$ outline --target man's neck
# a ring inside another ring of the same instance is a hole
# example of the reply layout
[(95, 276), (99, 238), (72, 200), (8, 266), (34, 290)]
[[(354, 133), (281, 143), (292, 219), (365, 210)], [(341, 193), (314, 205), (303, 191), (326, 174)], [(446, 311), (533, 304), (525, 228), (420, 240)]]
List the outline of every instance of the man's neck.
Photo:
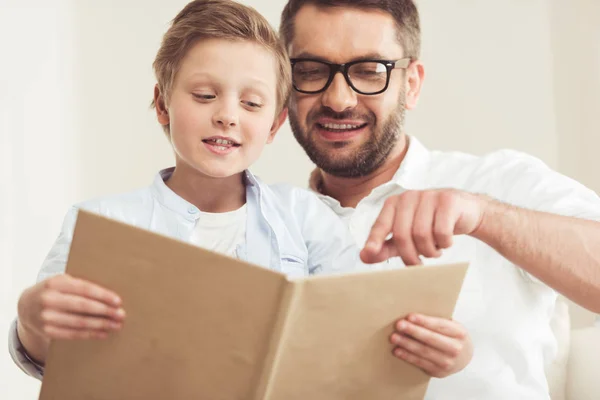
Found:
[(388, 157), (382, 165), (369, 175), (363, 177), (353, 178), (345, 178), (333, 176), (322, 172), (322, 185), (320, 189), (322, 193), (338, 200), (342, 207), (356, 207), (361, 200), (369, 195), (373, 189), (391, 180), (399, 168), (405, 157), (409, 145), (407, 136), (404, 133)]
[(229, 177), (223, 178), (215, 178), (204, 175), (184, 164), (177, 161), (177, 165), (170, 178), (167, 180), (166, 185), (178, 195), (195, 206), (203, 212), (215, 213), (219, 213), (237, 210), (246, 203), (246, 192), (243, 173), (239, 173)]

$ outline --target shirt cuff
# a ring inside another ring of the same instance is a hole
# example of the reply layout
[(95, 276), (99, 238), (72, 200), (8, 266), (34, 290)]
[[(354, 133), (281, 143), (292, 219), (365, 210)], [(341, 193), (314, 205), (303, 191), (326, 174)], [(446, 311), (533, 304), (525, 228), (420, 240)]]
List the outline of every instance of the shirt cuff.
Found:
[(44, 372), (44, 367), (33, 360), (27, 353), (18, 336), (17, 325), (17, 320), (15, 319), (11, 325), (9, 332), (9, 352), (16, 365), (29, 375), (42, 381)]

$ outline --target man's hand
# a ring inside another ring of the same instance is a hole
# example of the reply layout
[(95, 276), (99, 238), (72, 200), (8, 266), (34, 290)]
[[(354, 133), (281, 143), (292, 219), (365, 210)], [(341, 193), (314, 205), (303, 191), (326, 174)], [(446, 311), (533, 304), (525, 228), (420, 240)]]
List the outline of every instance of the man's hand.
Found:
[[(453, 244), (453, 235), (473, 234), (481, 223), (486, 207), (490, 201), (486, 197), (478, 195), (451, 189), (421, 191), (409, 191), (388, 198), (372, 228), (364, 248), (361, 253), (361, 260), (366, 263), (377, 263), (385, 261), (389, 258), (399, 256), (407, 266), (422, 264), (420, 256), (431, 258), (440, 257), (442, 249), (448, 248)], [(391, 233), (391, 238), (386, 240)]]
[(395, 346), (393, 353), (396, 357), (414, 365), (418, 367), (432, 377), (441, 378), (446, 377), (462, 370), (471, 361), (473, 353), (473, 346), (469, 335), (465, 328), (455, 321), (416, 314), (410, 314), (407, 318), (399, 320), (395, 326), (395, 330), (390, 337), (390, 342)]

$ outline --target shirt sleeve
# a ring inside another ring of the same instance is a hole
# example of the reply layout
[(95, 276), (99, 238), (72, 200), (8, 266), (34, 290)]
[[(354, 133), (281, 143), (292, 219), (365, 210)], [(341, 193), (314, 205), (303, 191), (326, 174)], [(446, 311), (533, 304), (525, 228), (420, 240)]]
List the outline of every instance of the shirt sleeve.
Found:
[(551, 169), (539, 159), (518, 152), (506, 151), (499, 167), (504, 170), (496, 187), (495, 193), (500, 200), (524, 208), (566, 216), (589, 220), (600, 221), (600, 198), (595, 192), (576, 181)]
[[(596, 221), (600, 221), (600, 198), (595, 192), (576, 181), (553, 170), (540, 160), (528, 155), (512, 151), (503, 151), (498, 163), (494, 163), (500, 172), (493, 181), (496, 189), (490, 190), (490, 194), (498, 200), (523, 208), (564, 216)], [(521, 270), (529, 279), (539, 282), (539, 280), (525, 271)]]
[(78, 212), (78, 208), (72, 206), (65, 216), (61, 230), (51, 249), (45, 259), (43, 263), (37, 278), (37, 282), (40, 282), (56, 275), (62, 274), (66, 271), (66, 266), (71, 244)]
[(27, 374), (37, 379), (42, 380), (44, 371), (44, 367), (39, 364), (29, 357), (19, 339), (17, 331), (17, 325), (18, 321), (14, 320), (10, 327), (8, 349), (11, 357), (16, 365)]
[[(65, 272), (68, 257), (77, 215), (77, 208), (72, 207), (65, 216), (61, 230), (50, 251), (44, 261), (37, 277), (37, 283), (54, 276)], [(16, 365), (21, 368), (24, 372), (33, 377), (41, 380), (44, 372), (44, 367), (33, 360), (26, 352), (18, 336), (17, 327), (18, 320), (14, 320), (9, 331), (9, 352)]]

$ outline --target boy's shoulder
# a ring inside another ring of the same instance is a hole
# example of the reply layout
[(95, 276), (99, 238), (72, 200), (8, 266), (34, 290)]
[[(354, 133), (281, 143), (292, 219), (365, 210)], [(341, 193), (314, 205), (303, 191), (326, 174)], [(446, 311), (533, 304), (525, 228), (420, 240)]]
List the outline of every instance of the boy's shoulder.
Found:
[(323, 202), (313, 191), (286, 183), (268, 184), (261, 183), (261, 198), (262, 202), (265, 207), (264, 211), (269, 214), (274, 212), (278, 215), (280, 219), (299, 226), (303, 226), (308, 222), (320, 221), (326, 224), (338, 224), (339, 218), (332, 209)]
[(308, 189), (303, 188), (287, 183), (283, 183), (267, 184), (261, 181), (258, 178), (256, 179), (260, 186), (263, 199), (272, 201), (286, 209), (297, 206), (315, 207), (319, 208), (323, 207), (328, 208), (318, 197), (315, 193)]
[(129, 215), (143, 213), (147, 210), (151, 210), (153, 201), (152, 190), (150, 186), (143, 188), (127, 192), (98, 197), (77, 203), (72, 207), (77, 210), (81, 209), (107, 216)]

